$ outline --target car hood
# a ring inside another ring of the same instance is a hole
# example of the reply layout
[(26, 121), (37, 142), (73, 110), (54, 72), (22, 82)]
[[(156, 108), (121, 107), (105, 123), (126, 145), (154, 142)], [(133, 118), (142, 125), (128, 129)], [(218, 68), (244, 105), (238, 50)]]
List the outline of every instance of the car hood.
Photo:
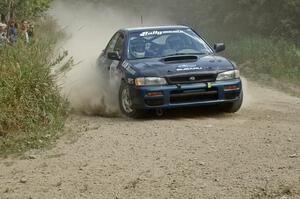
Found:
[(160, 58), (156, 59), (154, 58), (150, 59), (130, 60), (126, 61), (131, 65), (131, 67), (135, 72), (135, 76), (146, 77), (162, 77), (185, 74), (216, 73), (225, 72), (223, 71), (233, 70), (235, 67), (230, 61), (223, 57), (214, 55), (204, 55), (200, 56), (179, 56), (162, 59)]

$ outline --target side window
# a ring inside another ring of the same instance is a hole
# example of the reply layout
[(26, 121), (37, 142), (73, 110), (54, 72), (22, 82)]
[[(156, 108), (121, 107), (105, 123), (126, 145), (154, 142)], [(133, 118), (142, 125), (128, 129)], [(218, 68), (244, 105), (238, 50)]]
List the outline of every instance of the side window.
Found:
[(120, 33), (116, 33), (112, 38), (109, 43), (106, 49), (106, 53), (114, 51), (114, 49), (116, 45), (118, 39), (120, 35)]
[(116, 44), (114, 48), (114, 51), (118, 51), (120, 55), (123, 53), (124, 43), (124, 38), (123, 34), (120, 34), (120, 35), (117, 40)]

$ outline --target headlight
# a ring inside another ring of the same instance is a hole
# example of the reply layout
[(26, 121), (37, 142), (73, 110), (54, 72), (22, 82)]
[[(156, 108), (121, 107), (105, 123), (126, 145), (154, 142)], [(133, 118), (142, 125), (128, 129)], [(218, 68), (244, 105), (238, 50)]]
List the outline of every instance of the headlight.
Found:
[(216, 80), (219, 81), (230, 80), (240, 78), (240, 74), (239, 70), (230, 70), (232, 71), (228, 71), (218, 74), (218, 75)]
[(166, 85), (167, 83), (166, 79), (165, 78), (153, 77), (143, 77), (141, 78), (136, 78), (135, 81), (135, 85), (138, 86), (155, 86)]

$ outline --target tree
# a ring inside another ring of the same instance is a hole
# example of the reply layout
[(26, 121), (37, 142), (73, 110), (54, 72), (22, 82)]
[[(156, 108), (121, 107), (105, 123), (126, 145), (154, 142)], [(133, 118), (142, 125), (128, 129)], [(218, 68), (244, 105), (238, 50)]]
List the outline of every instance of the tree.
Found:
[(50, 7), (52, 0), (2, 0), (0, 3), (0, 12), (3, 19), (5, 15), (5, 20), (8, 21), (11, 19), (20, 18), (31, 18), (39, 16)]

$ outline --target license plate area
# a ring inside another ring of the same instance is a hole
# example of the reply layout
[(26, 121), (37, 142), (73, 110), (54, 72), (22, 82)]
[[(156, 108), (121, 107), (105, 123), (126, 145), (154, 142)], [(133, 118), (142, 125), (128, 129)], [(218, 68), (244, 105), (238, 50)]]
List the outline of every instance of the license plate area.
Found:
[(179, 103), (186, 103), (193, 102), (206, 101), (217, 100), (218, 98), (218, 89), (216, 88), (202, 88), (200, 89), (185, 89), (187, 90), (180, 89), (172, 91), (171, 90), (170, 97), (170, 103), (174, 104)]

